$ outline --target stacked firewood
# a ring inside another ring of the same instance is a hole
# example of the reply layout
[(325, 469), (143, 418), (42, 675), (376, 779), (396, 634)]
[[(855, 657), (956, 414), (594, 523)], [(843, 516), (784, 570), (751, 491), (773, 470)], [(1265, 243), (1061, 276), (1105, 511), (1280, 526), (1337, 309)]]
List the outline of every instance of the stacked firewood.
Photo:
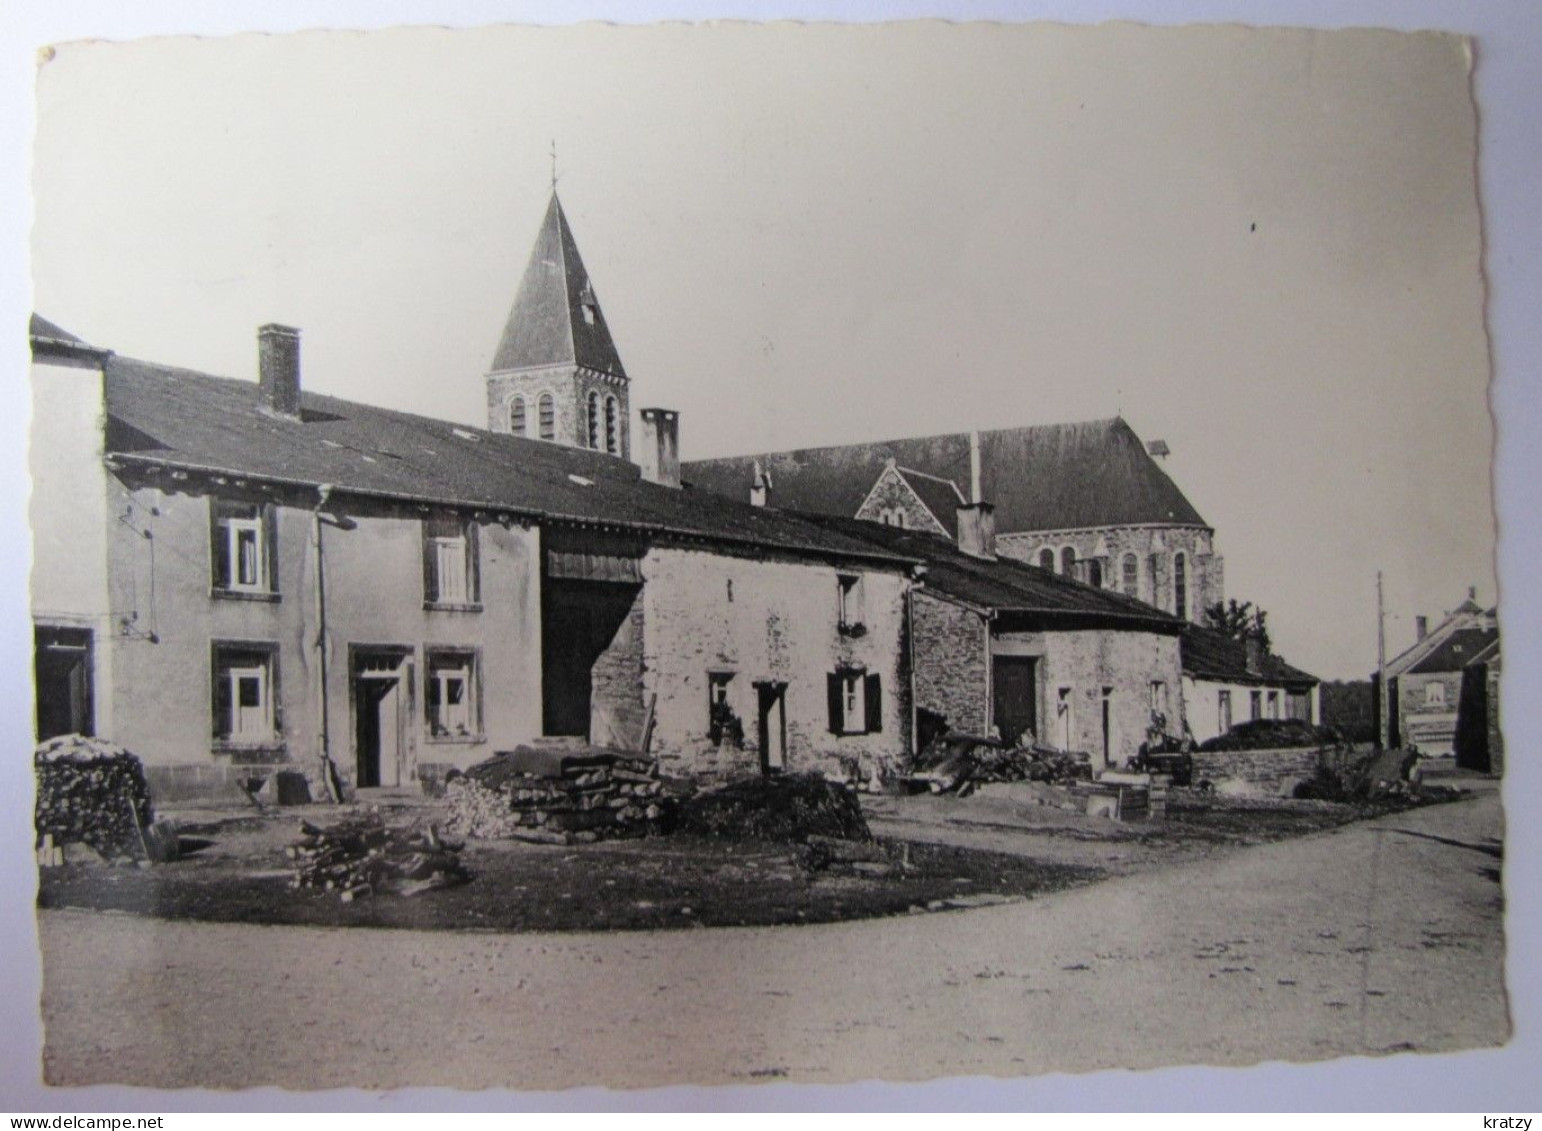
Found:
[(673, 801), (651, 760), (594, 748), (565, 751), (522, 748), (499, 754), (447, 779), (446, 794), (451, 814), (451, 827), (466, 836), (564, 844), (594, 841), (604, 837), (640, 836), (663, 831), (673, 812)]
[(444, 841), (432, 825), (423, 830), (389, 827), (375, 814), (365, 814), (325, 828), (302, 821), (303, 838), (285, 850), (296, 870), (290, 886), (338, 892), (346, 903), (363, 895), (384, 894), (412, 895), (469, 882), (472, 877), (460, 859), (461, 845)]
[(74, 843), (86, 844), (107, 860), (123, 856), (139, 858), (151, 856), (144, 837), (153, 820), (151, 800), (142, 766), (137, 756), (117, 746), (78, 734), (53, 738), (36, 747), (34, 761), (36, 784), (35, 825), (38, 845), (57, 847)]

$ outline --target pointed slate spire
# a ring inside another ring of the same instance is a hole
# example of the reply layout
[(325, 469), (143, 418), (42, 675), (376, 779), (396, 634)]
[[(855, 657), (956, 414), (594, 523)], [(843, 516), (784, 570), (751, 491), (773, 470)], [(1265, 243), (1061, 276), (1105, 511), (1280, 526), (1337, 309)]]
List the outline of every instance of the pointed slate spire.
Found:
[(627, 377), (558, 198), (554, 191), (490, 369), (494, 372), (569, 364), (623, 378)]

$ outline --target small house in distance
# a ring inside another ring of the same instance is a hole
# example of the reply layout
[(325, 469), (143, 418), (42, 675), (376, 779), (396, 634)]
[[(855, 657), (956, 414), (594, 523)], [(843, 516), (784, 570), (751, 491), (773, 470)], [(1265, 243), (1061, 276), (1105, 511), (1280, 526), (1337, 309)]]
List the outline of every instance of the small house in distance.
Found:
[[(1476, 601), (1476, 589), (1469, 589), (1467, 598), (1431, 629), (1425, 616), (1415, 618), (1416, 642), (1386, 663), (1388, 736), (1390, 745), (1414, 748), (1426, 756), (1451, 756), (1455, 751), (1459, 699), (1466, 666), (1498, 642), (1496, 609), (1483, 609)], [(1377, 676), (1373, 672), (1373, 696), (1379, 708), (1380, 697)]]
[(1183, 682), (1187, 724), (1194, 740), (1201, 743), (1229, 731), (1236, 724), (1260, 719), (1297, 720), (1315, 724), (1320, 720), (1319, 679), (1298, 669), (1266, 650), (1258, 637), (1240, 640), (1213, 628), (1190, 625), (1184, 628), (1182, 639)]

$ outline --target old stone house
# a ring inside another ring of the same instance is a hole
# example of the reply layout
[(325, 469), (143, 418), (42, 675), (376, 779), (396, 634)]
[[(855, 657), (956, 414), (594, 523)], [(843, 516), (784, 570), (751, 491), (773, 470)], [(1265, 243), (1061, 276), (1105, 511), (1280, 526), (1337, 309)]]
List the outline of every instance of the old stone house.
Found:
[(737, 499), (755, 498), (781, 508), (865, 519), (953, 536), (953, 500), (990, 500), (996, 507), (998, 552), (1097, 587), (1119, 592), (1198, 624), (1206, 608), (1224, 599), (1224, 563), (1214, 546), (1214, 532), (1122, 417), (1081, 423), (1019, 427), (685, 462), (683, 473), (688, 483)]
[[(1416, 642), (1386, 663), (1389, 744), (1414, 748), (1429, 756), (1446, 756), (1454, 753), (1459, 699), (1465, 665), (1498, 641), (1496, 609), (1484, 609), (1476, 602), (1476, 590), (1469, 590), (1468, 597), (1431, 629), (1425, 616), (1415, 618)], [(1379, 712), (1380, 690), (1377, 673), (1372, 673), (1373, 701)]]
[(1316, 724), (1320, 719), (1319, 680), (1266, 650), (1259, 639), (1237, 640), (1217, 630), (1189, 624), (1182, 635), (1183, 696), (1186, 722), (1194, 741), (1203, 742), (1226, 732), (1235, 724), (1262, 719), (1294, 719)]
[(1131, 597), (1094, 587), (996, 554), (990, 504), (960, 504), (954, 516), (955, 540), (927, 530), (830, 517), (819, 520), (828, 528), (867, 540), (890, 552), (923, 559), (926, 568), (911, 594), (911, 637), (918, 743), (944, 730), (983, 735), (994, 732), (1011, 742), (1028, 736), (1058, 748), (1090, 754), (1095, 770), (1122, 766), (1135, 756), (1153, 724), (1176, 726), (1182, 710), (1179, 636), (1184, 622)]

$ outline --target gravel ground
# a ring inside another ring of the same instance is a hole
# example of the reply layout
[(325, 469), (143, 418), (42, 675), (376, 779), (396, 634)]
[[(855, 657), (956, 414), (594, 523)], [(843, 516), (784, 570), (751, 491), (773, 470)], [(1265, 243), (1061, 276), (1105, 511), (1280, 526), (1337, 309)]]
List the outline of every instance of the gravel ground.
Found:
[(44, 962), (45, 1076), (49, 1083), (380, 1088), (407, 1084), (548, 1089), (598, 1083), (631, 1087), (689, 1082), (904, 1080), (963, 1074), (1005, 1075), (1447, 1050), (1502, 1044), (1511, 1032), (1504, 989), (1499, 797), (1490, 794), (1121, 878), (1016, 905), (821, 926), (567, 935), (441, 933), (186, 923), (84, 911), (40, 912)]

